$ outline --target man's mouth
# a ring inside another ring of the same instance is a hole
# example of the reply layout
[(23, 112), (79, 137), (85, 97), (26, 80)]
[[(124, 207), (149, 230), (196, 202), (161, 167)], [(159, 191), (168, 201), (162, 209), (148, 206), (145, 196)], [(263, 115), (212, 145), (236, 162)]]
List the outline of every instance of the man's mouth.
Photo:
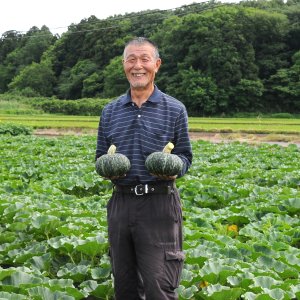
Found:
[(145, 73), (133, 73), (133, 75), (132, 73), (133, 77), (141, 77), (145, 75)]

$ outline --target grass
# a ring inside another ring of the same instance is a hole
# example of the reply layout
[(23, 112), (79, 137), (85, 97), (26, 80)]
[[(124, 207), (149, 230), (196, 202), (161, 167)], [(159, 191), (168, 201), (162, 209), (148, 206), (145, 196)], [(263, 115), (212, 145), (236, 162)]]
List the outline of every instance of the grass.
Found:
[(266, 118), (190, 118), (189, 124), (192, 131), (224, 132), (233, 132), (256, 133), (271, 133), (282, 134), (286, 133), (293, 134), (300, 134), (300, 119), (288, 119)]
[(92, 128), (97, 128), (99, 121), (99, 117), (81, 116), (56, 115), (47, 114), (37, 115), (14, 115), (0, 114), (0, 122), (11, 122), (24, 125), (31, 126), (36, 129), (47, 128)]
[(210, 124), (233, 124), (231, 123), (238, 124), (253, 124), (251, 123), (260, 124), (270, 124), (279, 125), (277, 124), (285, 125), (287, 124), (300, 125), (300, 119), (284, 118), (286, 119), (280, 118), (247, 118), (249, 117), (241, 118), (217, 118), (193, 117), (195, 118), (191, 117), (189, 119), (191, 124), (196, 125), (205, 124), (209, 123)]
[(28, 104), (23, 103), (18, 101), (9, 101), (1, 100), (0, 103), (0, 112), (4, 114), (19, 115), (28, 115), (37, 114), (41, 112), (33, 108)]
[[(196, 132), (209, 132), (232, 133), (236, 132), (247, 133), (286, 134), (300, 134), (300, 119), (253, 118), (199, 118), (191, 117), (189, 120), (189, 130)], [(31, 115), (11, 114), (0, 114), (0, 122), (11, 122), (33, 127), (35, 129), (64, 129), (62, 128), (71, 129), (97, 129), (99, 121), (99, 117), (91, 116), (72, 116), (62, 115), (40, 114)]]

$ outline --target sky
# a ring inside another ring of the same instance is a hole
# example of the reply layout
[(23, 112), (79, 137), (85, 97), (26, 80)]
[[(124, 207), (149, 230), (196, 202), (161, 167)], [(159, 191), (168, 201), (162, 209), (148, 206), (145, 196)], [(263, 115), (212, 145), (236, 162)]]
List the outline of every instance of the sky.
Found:
[(120, 0), (2, 0), (0, 11), (0, 37), (5, 31), (14, 30), (25, 33), (33, 26), (40, 28), (45, 24), (53, 34), (61, 34), (67, 30), (69, 25), (74, 24), (78, 24), (82, 19), (86, 19), (94, 14), (98, 19), (102, 19), (119, 14), (123, 15), (126, 13), (137, 12), (149, 9), (171, 9), (190, 4), (195, 3), (205, 2), (205, 0), (201, 1), (197, 0)]

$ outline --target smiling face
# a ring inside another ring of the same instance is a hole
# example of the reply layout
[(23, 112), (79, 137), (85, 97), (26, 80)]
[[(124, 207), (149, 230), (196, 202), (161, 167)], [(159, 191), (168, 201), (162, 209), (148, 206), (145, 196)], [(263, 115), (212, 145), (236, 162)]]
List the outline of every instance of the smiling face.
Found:
[(159, 68), (161, 64), (161, 60), (156, 54), (154, 46), (149, 43), (145, 43), (141, 44), (129, 44), (125, 49), (124, 54), (123, 65), (126, 76), (129, 82), (132, 89), (143, 90), (152, 89), (154, 84), (155, 75)]

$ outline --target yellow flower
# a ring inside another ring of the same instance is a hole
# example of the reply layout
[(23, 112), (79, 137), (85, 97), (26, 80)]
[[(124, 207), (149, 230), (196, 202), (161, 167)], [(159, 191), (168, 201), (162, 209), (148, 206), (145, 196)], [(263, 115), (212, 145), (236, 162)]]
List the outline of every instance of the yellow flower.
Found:
[(234, 224), (230, 225), (228, 225), (227, 228), (227, 232), (233, 234), (235, 235), (233, 236), (237, 236), (238, 234), (238, 226)]
[(228, 231), (231, 231), (238, 232), (238, 226), (234, 224), (230, 225), (228, 225), (227, 228)]
[(199, 287), (202, 288), (204, 288), (208, 286), (210, 284), (206, 281), (202, 281), (199, 283)]

